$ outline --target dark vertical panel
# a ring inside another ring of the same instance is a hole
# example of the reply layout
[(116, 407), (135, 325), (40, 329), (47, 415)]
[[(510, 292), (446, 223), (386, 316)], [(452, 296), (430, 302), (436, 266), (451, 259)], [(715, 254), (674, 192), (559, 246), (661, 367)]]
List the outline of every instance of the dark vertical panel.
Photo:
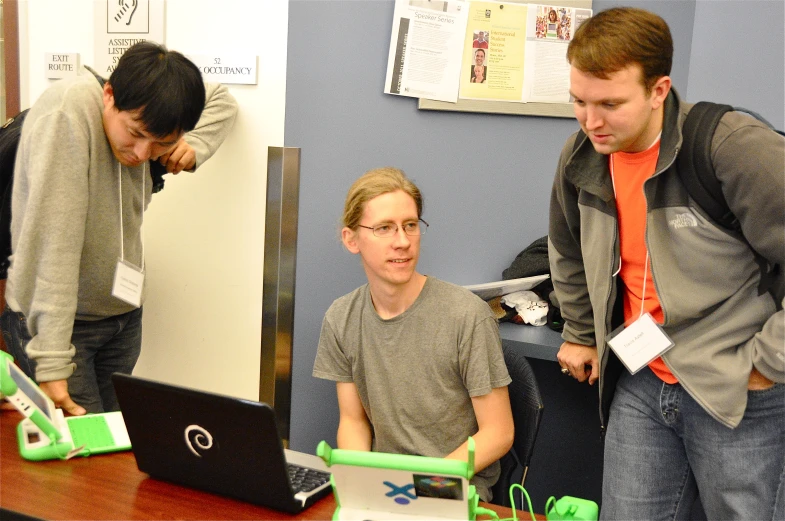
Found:
[(16, 115), (20, 112), (20, 83), (19, 60), (19, 39), (18, 16), (18, 0), (4, 0), (3, 6), (4, 51), (5, 73), (6, 105), (6, 117), (12, 117)]

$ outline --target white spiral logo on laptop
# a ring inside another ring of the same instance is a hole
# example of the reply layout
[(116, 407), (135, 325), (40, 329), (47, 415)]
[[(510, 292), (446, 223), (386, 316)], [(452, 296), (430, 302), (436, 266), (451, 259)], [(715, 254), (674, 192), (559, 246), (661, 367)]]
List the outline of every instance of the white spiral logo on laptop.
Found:
[(203, 451), (210, 449), (213, 444), (213, 438), (209, 431), (198, 425), (190, 425), (186, 428), (184, 433), (186, 445), (191, 452), (198, 457), (202, 455), (194, 448), (193, 444), (195, 444), (197, 448)]

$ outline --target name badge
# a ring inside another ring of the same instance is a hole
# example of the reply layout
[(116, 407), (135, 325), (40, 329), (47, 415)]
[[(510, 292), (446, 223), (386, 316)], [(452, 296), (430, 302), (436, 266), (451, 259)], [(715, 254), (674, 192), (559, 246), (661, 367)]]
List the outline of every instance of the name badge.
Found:
[(137, 308), (141, 306), (141, 299), (144, 281), (144, 274), (141, 269), (119, 258), (116, 268), (112, 293), (113, 296)]
[(675, 345), (672, 341), (650, 314), (646, 313), (626, 327), (620, 328), (608, 342), (610, 346), (631, 374), (634, 374), (653, 360), (667, 351)]

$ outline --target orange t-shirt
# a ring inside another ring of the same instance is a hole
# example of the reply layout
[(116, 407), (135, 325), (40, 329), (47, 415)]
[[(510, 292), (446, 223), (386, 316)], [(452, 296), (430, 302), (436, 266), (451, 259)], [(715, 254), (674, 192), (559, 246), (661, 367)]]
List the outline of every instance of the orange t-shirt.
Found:
[[(624, 302), (624, 313), (625, 323), (631, 322), (641, 314), (641, 306), (643, 301), (643, 313), (648, 312), (658, 324), (662, 324), (664, 320), (662, 309), (654, 284), (645, 239), (647, 208), (642, 184), (655, 172), (660, 146), (659, 140), (653, 146), (643, 152), (635, 153), (616, 152), (610, 157), (612, 176), (615, 188), (620, 240), (621, 265), (620, 276), (625, 285)], [(660, 356), (649, 363), (650, 369), (664, 382), (673, 384), (678, 382)], [(644, 288), (644, 272), (646, 279)]]

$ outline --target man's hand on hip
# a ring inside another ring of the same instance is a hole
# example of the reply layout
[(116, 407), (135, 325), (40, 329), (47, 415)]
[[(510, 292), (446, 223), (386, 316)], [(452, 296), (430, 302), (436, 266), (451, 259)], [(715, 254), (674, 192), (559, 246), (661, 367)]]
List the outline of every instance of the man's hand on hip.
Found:
[(53, 381), (39, 383), (39, 387), (52, 399), (56, 406), (61, 408), (69, 414), (77, 416), (86, 414), (86, 410), (74, 402), (69, 395), (66, 380), (57, 380)]
[(569, 374), (575, 378), (580, 382), (585, 382), (588, 378), (588, 382), (591, 386), (596, 382), (599, 376), (599, 367), (597, 351), (596, 347), (577, 344), (569, 342), (563, 342), (557, 355), (557, 361), (562, 368), (562, 372)]

